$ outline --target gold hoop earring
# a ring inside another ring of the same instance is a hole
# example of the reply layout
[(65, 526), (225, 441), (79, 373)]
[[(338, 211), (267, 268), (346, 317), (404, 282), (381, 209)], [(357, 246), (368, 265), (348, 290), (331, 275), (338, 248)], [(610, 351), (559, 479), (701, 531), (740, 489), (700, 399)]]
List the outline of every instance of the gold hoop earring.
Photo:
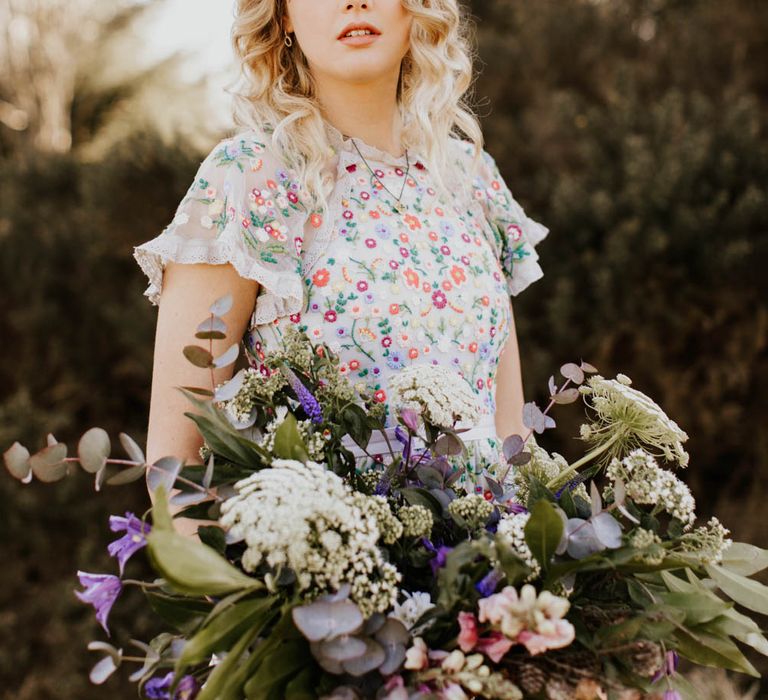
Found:
[(285, 46), (290, 48), (293, 44), (293, 41), (289, 34), (286, 32), (284, 36), (284, 42)]

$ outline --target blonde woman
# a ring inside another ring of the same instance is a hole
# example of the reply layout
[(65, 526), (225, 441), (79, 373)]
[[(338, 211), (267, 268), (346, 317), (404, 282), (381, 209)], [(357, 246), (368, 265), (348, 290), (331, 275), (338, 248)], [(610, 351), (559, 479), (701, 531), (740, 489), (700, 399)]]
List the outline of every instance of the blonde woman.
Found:
[[(192, 421), (182, 414), (191, 408), (177, 386), (207, 386), (211, 376), (183, 360), (181, 352), (214, 299), (232, 292), (235, 302), (226, 318), (230, 335), (213, 346), (220, 351), (242, 339), (248, 364), (266, 374), (262, 356), (291, 324), (299, 326), (315, 341), (328, 343), (340, 356), (340, 371), (387, 404), (389, 378), (403, 366), (434, 363), (454, 369), (468, 381), (482, 403), (484, 416), (464, 437), (471, 451), (463, 484), (472, 491), (481, 469), (496, 464), (502, 437), (522, 431), (523, 386), (511, 299), (543, 274), (535, 247), (549, 233), (547, 228), (528, 217), (513, 197), (483, 144), (479, 123), (462, 100), (472, 81), (471, 53), (457, 0), (238, 0), (232, 39), (241, 64), (244, 88), (235, 95), (236, 134), (217, 143), (203, 161), (172, 222), (159, 236), (135, 248), (135, 257), (151, 281), (145, 295), (159, 306), (147, 448), (149, 460), (172, 454), (197, 463), (202, 442)], [(193, 535), (199, 521), (180, 519), (179, 529)], [(216, 373), (217, 384), (232, 376), (231, 367)], [(367, 457), (359, 450), (361, 469)]]

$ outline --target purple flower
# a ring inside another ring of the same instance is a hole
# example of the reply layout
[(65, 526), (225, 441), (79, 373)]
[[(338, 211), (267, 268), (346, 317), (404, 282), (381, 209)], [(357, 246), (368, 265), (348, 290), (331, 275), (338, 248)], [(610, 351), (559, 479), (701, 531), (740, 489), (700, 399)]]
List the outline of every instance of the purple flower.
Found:
[(677, 652), (673, 650), (666, 652), (663, 666), (654, 675), (652, 681), (654, 683), (663, 678), (661, 677), (674, 675), (677, 671), (679, 660), (679, 656)]
[(432, 570), (433, 576), (437, 575), (437, 571), (445, 565), (448, 553), (454, 549), (443, 545), (436, 547), (434, 546), (431, 541), (426, 538), (422, 538), (422, 542), (427, 549), (436, 555), (432, 558), (429, 563)]
[(476, 590), (480, 593), (481, 597), (486, 598), (493, 594), (504, 575), (499, 571), (493, 569), (476, 584), (475, 585)]
[(514, 501), (509, 501), (507, 504), (507, 511), (514, 514), (527, 513), (528, 509), (523, 505)]
[(110, 610), (122, 590), (122, 582), (118, 576), (106, 574), (92, 574), (78, 570), (77, 574), (81, 585), (86, 587), (85, 591), (74, 591), (76, 595), (82, 602), (93, 605), (96, 611), (96, 618), (105, 630), (108, 636), (112, 636), (106, 624)]
[(681, 694), (676, 690), (666, 690), (663, 695), (663, 700), (682, 700)]
[(401, 408), (398, 413), (406, 426), (413, 432), (417, 432), (419, 425), (419, 413), (415, 410), (411, 408)]
[(323, 418), (321, 406), (317, 400), (307, 388), (303, 384), (293, 371), (285, 366), (286, 373), (289, 383), (296, 394), (306, 414), (314, 423), (318, 424), (323, 422)]
[(113, 532), (123, 531), (127, 534), (107, 545), (109, 554), (118, 558), (120, 575), (123, 575), (125, 563), (134, 553), (146, 545), (146, 535), (150, 533), (151, 527), (148, 523), (144, 523), (131, 512), (126, 512), (125, 517), (110, 515), (109, 520), (110, 527)]
[(144, 687), (144, 693), (149, 700), (192, 700), (196, 697), (200, 690), (200, 686), (197, 680), (191, 675), (187, 675), (182, 678), (173, 696), (171, 696), (169, 691), (174, 677), (174, 672), (170, 671), (162, 678), (157, 677), (149, 680)]

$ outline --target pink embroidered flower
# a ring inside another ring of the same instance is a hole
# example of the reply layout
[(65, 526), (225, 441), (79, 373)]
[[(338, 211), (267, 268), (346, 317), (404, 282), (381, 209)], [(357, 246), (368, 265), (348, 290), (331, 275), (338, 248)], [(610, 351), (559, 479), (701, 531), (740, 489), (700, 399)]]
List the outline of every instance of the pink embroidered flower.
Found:
[(446, 297), (444, 293), (439, 290), (435, 290), (432, 295), (432, 299), (433, 303), (436, 308), (441, 309), (445, 307), (447, 303)]

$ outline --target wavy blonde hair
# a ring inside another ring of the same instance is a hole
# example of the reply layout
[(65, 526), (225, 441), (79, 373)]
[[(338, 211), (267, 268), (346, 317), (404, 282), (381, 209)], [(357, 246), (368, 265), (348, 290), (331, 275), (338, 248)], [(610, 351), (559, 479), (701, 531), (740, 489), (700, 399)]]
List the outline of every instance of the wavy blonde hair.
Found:
[[(302, 192), (309, 197), (308, 205), (327, 213), (328, 197), (334, 186), (334, 173), (328, 172), (329, 145), (310, 67), (295, 40), (291, 48), (284, 45), (283, 17), (285, 0), (238, 0), (231, 38), (234, 51), (240, 63), (239, 90), (232, 91), (234, 121), (238, 127), (259, 129), (271, 134), (272, 146), (296, 172)], [(449, 177), (454, 165), (451, 158), (450, 139), (463, 136), (474, 147), (473, 170), (480, 163), (484, 137), (477, 119), (465, 98), (473, 84), (473, 49), (469, 38), (470, 22), (456, 0), (400, 0), (413, 17), (409, 50), (401, 64), (397, 101), (403, 124), (402, 140), (404, 148), (421, 150), (434, 177), (436, 186), (446, 194), (458, 187), (468, 191), (469, 183)]]

